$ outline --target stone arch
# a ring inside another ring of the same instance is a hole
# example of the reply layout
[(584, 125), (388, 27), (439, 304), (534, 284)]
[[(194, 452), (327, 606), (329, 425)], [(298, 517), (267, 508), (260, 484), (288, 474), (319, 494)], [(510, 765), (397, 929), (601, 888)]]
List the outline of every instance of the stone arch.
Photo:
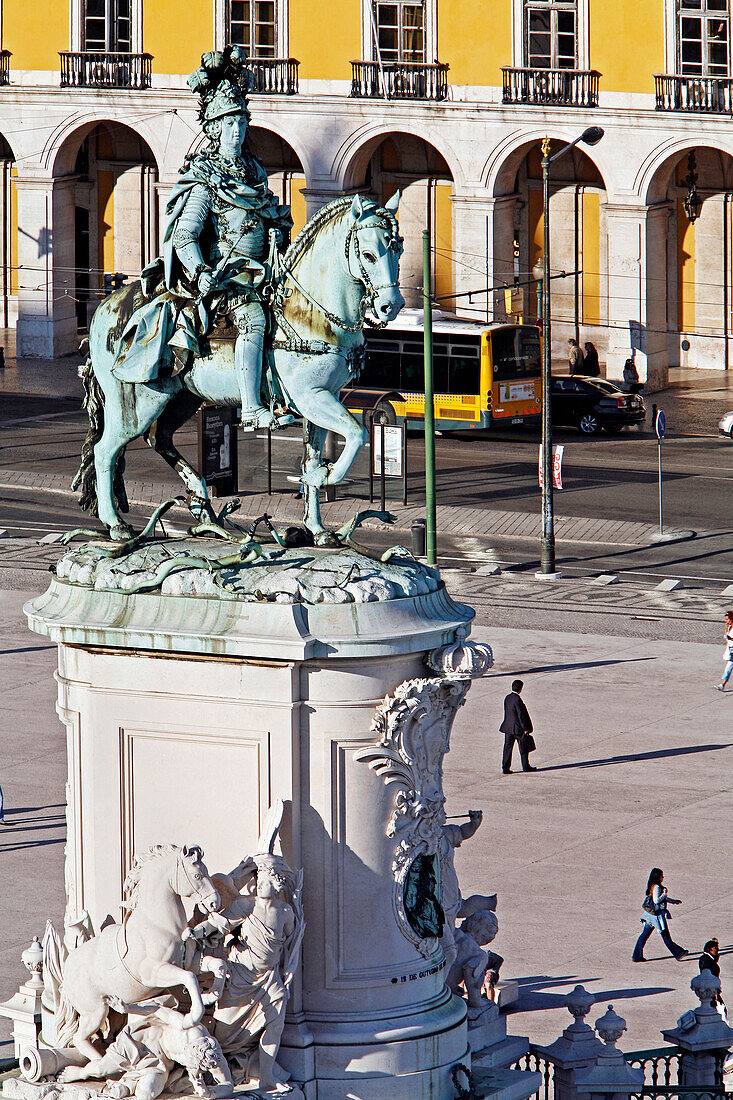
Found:
[[(709, 139), (702, 135), (698, 140), (690, 139), (668, 143), (641, 166), (637, 177), (640, 192), (647, 206), (655, 209), (657, 216), (648, 233), (649, 272), (657, 272), (654, 282), (649, 278), (649, 292), (654, 291), (659, 301), (665, 357), (670, 366), (728, 369), (733, 361), (733, 153), (733, 143)], [(696, 178), (697, 207), (691, 216), (689, 173), (692, 167)]]
[(650, 205), (663, 200), (673, 171), (680, 159), (694, 149), (699, 150), (706, 149), (733, 157), (733, 143), (718, 140), (712, 141), (706, 136), (697, 140), (689, 137), (667, 142), (652, 151), (639, 167), (635, 180), (635, 191), (646, 205)]
[(79, 114), (70, 116), (57, 126), (49, 136), (41, 154), (41, 162), (55, 178), (73, 173), (80, 148), (91, 132), (98, 126), (121, 127), (135, 135), (138, 140), (146, 146), (158, 171), (164, 161), (164, 150), (161, 146), (161, 128), (155, 126), (149, 117), (143, 121), (127, 120), (123, 122), (105, 115), (94, 116), (87, 114)]
[[(578, 132), (572, 133), (549, 132), (544, 129), (533, 132), (524, 131), (520, 134), (513, 134), (497, 145), (485, 163), (481, 173), (481, 182), (492, 197), (498, 198), (512, 193), (517, 172), (522, 162), (531, 150), (541, 144), (544, 137), (549, 135), (551, 142), (559, 143), (573, 141)], [(598, 156), (596, 148), (590, 149), (584, 146), (576, 147), (571, 156), (578, 150), (593, 165), (609, 191), (608, 183), (612, 182), (610, 166), (604, 165), (603, 158)]]
[(453, 211), (452, 197), (455, 181), (451, 165), (437, 145), (419, 134), (395, 127), (381, 127), (357, 144), (352, 142), (348, 158), (343, 147), (341, 161), (333, 166), (344, 190), (358, 190), (369, 194), (378, 202), (385, 202), (398, 190), (401, 194), (399, 221), (405, 246), (401, 264), (400, 284), (408, 307), (418, 306), (421, 300), (422, 276), (422, 229), (429, 228), (434, 252), (433, 266), (435, 291), (438, 296), (451, 294), (453, 282)]
[(135, 277), (158, 253), (158, 198), (159, 160), (147, 139), (136, 127), (107, 118), (87, 118), (66, 131), (62, 141), (55, 143), (55, 153), (49, 167), (55, 177), (73, 177), (73, 183), (64, 189), (58, 200), (68, 203), (66, 215), (54, 223), (57, 237), (65, 223), (72, 228), (73, 241), (66, 241), (66, 254), (73, 253), (73, 291), (78, 325), (84, 329), (101, 298), (115, 284), (117, 276)]
[[(608, 343), (607, 265), (608, 261), (607, 186), (601, 158), (594, 156), (596, 149), (577, 145), (552, 165), (550, 189), (550, 267), (552, 275), (553, 356), (565, 357), (568, 338), (593, 342), (603, 359)], [(539, 318), (537, 265), (542, 263), (544, 218), (542, 188), (541, 147), (544, 132), (513, 134), (498, 146), (484, 165), (482, 180), (492, 199), (492, 257), (494, 286), (517, 285), (520, 289), (496, 300), (494, 313), (497, 319), (520, 312), (527, 320)], [(577, 136), (576, 132), (550, 134), (552, 153)]]
[(442, 138), (439, 142), (433, 132), (411, 124), (410, 129), (402, 129), (398, 126), (369, 126), (355, 132), (341, 145), (334, 158), (331, 174), (344, 191), (355, 189), (359, 184), (374, 153), (384, 140), (402, 135), (421, 140), (434, 149), (445, 162), (456, 187), (462, 187), (465, 180), (459, 157)]

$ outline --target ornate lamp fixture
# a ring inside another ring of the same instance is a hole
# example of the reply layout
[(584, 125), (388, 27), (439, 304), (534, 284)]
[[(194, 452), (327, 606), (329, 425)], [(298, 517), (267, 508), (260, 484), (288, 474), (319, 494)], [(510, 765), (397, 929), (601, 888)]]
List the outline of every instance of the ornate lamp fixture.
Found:
[(691, 150), (688, 155), (687, 166), (687, 174), (683, 182), (687, 189), (687, 193), (683, 200), (683, 206), (687, 216), (691, 224), (695, 222), (699, 216), (702, 205), (702, 200), (697, 191), (697, 181), (696, 160), (695, 151)]

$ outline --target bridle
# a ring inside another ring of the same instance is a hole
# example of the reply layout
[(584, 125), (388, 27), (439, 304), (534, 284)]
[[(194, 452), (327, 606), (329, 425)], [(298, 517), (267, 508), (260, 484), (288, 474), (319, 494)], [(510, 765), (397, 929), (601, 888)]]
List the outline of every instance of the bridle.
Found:
[[(397, 285), (394, 281), (386, 284), (374, 284), (363, 262), (359, 242), (359, 229), (355, 223), (346, 235), (344, 248), (348, 273), (365, 287), (365, 291), (359, 306), (359, 314), (356, 322), (351, 324), (338, 317), (310, 295), (301, 284), (291, 269), (280, 259), (280, 265), (284, 275), (275, 311), (278, 321), (294, 336), (298, 336), (283, 316), (280, 303), (286, 280), (290, 280), (308, 302), (326, 318), (330, 324), (346, 332), (355, 333), (361, 330), (365, 325), (378, 330), (384, 328), (389, 321), (372, 321), (366, 318), (366, 312), (373, 304), (379, 292), (386, 289), (392, 289)], [(387, 251), (398, 251), (402, 242), (397, 232), (396, 223), (390, 218), (389, 224), (385, 225), (384, 219), (377, 216), (376, 227), (389, 230), (390, 238), (387, 244)], [(356, 279), (351, 269), (351, 255), (352, 247), (359, 266), (360, 279)], [(375, 224), (365, 224), (360, 229), (374, 228)], [(334, 345), (327, 345), (330, 351)]]
[[(184, 862), (185, 857), (182, 851), (178, 855), (176, 863), (175, 878), (172, 887), (174, 891), (179, 897), (190, 896), (195, 896), (198, 901), (203, 900), (203, 888), (197, 886), (191, 877), (190, 871)], [(180, 877), (182, 871), (186, 880), (192, 891), (191, 895), (185, 895), (181, 892), (180, 885)]]

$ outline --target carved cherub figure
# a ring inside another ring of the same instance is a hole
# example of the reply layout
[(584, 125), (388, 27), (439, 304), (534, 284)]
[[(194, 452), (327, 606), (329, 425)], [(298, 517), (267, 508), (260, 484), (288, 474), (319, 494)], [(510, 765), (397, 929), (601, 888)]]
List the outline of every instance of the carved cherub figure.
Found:
[(496, 1001), (496, 986), (503, 959), (501, 955), (483, 949), (495, 938), (498, 931), (498, 921), (495, 913), (496, 895), (490, 896), (474, 895), (464, 901), (462, 907), (463, 921), (455, 931), (456, 956), (449, 970), (447, 983), (453, 992), (461, 995), (463, 986), (465, 990), (470, 1018), (477, 1015), (487, 1007), (487, 1001), (492, 1002)]
[(483, 820), (483, 813), (479, 810), (469, 810), (469, 821), (460, 826), (449, 823), (443, 824), (438, 849), (442, 905), (445, 916), (445, 924), (441, 942), (449, 969), (456, 957), (455, 936), (455, 926), (461, 906), (462, 900), (460, 888), (454, 864), (454, 853), (456, 848), (476, 833)]

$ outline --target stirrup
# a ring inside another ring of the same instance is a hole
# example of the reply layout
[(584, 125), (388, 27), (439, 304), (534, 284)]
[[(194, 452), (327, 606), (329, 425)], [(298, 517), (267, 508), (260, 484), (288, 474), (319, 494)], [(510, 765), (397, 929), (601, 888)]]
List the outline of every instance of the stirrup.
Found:
[(253, 409), (241, 412), (240, 417), (239, 425), (242, 431), (247, 432), (251, 432), (261, 429), (273, 428), (277, 426), (277, 420), (270, 409), (261, 406)]

